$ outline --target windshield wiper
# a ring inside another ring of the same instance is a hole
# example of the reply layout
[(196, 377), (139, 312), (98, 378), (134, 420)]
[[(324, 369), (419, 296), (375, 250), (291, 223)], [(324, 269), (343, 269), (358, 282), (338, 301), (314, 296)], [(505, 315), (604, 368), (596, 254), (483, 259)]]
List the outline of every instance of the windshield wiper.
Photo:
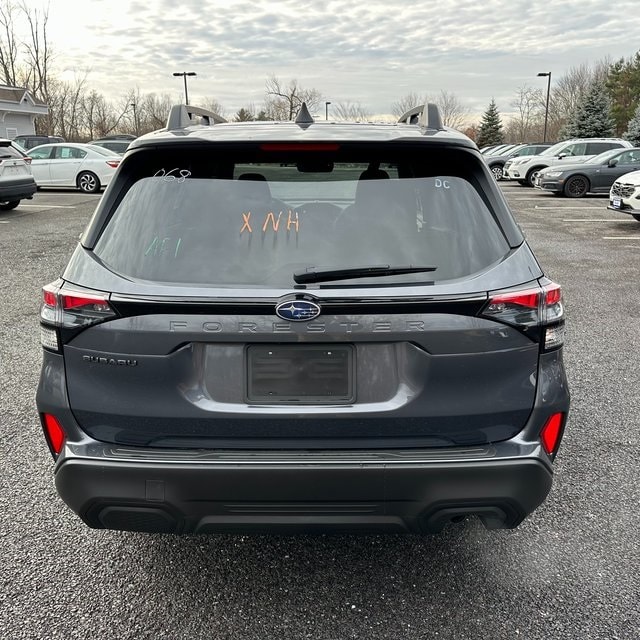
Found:
[(294, 281), (299, 284), (370, 277), (381, 276), (388, 276), (417, 273), (432, 272), (438, 268), (434, 266), (404, 266), (374, 265), (372, 266), (349, 267), (339, 268), (325, 268), (309, 267), (303, 272), (294, 272), (293, 277)]

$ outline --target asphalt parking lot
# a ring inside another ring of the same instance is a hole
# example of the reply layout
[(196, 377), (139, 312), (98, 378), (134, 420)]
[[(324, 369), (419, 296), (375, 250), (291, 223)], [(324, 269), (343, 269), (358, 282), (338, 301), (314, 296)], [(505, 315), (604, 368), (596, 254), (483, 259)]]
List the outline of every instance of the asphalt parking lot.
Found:
[(0, 578), (0, 639), (193, 639), (200, 638), (427, 639), (524, 639), (637, 640), (640, 636), (640, 393), (640, 298), (638, 288), (640, 257), (640, 222), (606, 209), (606, 196), (569, 200), (502, 182), (505, 195), (547, 274), (563, 285), (568, 322), (565, 358), (572, 395), (572, 414), (557, 461), (554, 486), (548, 500), (516, 530), (489, 532), (472, 519), (437, 536), (318, 536), (280, 537), (144, 535), (88, 529), (57, 497), (53, 486), (51, 458), (42, 438), (34, 404), (40, 361), (38, 318), (41, 285), (58, 277), (99, 198), (70, 191), (43, 191), (13, 211), (0, 213), (0, 263), (3, 275), (0, 293), (0, 365), (2, 377), (0, 454), (2, 458), (0, 502), (2, 559)]

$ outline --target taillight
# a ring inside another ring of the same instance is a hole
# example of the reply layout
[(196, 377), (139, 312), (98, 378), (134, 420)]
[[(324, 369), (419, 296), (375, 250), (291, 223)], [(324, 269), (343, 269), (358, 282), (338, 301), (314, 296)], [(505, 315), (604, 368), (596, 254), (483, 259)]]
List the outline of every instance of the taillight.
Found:
[(114, 169), (118, 167), (120, 163), (120, 160), (109, 160), (105, 162), (107, 163), (107, 165)]
[(50, 414), (44, 413), (41, 417), (42, 424), (46, 441), (54, 457), (56, 457), (61, 453), (66, 437), (66, 435), (62, 427), (56, 417)]
[(41, 342), (43, 347), (57, 351), (60, 347), (59, 333), (58, 329), (77, 330), (103, 321), (116, 316), (115, 312), (109, 304), (108, 297), (106, 293), (60, 287), (62, 282), (58, 281), (43, 287), (43, 295), (40, 314), (41, 320)]
[(540, 439), (543, 447), (546, 453), (552, 456), (556, 455), (560, 442), (562, 433), (562, 429), (564, 421), (564, 413), (555, 413), (545, 423), (540, 432)]
[(551, 349), (561, 346), (564, 341), (564, 310), (560, 285), (547, 280), (543, 286), (496, 293), (491, 296), (481, 315), (493, 318), (505, 323), (525, 329), (536, 327), (544, 328), (544, 349)]

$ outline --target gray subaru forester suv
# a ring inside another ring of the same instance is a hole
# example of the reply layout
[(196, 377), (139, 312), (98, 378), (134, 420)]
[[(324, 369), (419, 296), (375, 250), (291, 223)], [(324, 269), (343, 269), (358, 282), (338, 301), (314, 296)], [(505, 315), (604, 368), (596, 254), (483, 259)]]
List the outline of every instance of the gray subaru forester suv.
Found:
[(172, 109), (166, 128), (133, 141), (61, 278), (43, 288), (40, 334), (45, 353), (36, 404), (55, 465), (55, 483), (61, 497), (90, 527), (151, 532), (437, 532), (448, 523), (476, 515), (489, 528), (515, 527), (546, 498), (569, 409), (569, 397), (562, 359), (564, 316), (560, 287), (544, 275), (474, 143), (444, 126), (432, 104), (409, 111), (395, 124), (315, 122), (304, 106), (295, 122), (228, 123), (201, 109), (179, 105)]

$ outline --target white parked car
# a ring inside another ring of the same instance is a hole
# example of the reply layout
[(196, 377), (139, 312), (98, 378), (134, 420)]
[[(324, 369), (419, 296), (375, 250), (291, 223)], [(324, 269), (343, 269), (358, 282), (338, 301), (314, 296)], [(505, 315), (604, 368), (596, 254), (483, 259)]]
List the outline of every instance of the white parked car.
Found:
[(629, 142), (619, 138), (585, 138), (568, 140), (555, 144), (536, 156), (522, 156), (506, 163), (503, 171), (506, 177), (512, 180), (516, 180), (523, 185), (533, 187), (536, 173), (544, 168), (561, 164), (572, 164), (581, 163), (607, 150), (619, 148), (630, 148), (634, 146)]
[(635, 171), (626, 174), (617, 179), (612, 186), (610, 192), (608, 209), (620, 212), (631, 216), (636, 220), (640, 222), (640, 171)]
[(42, 145), (29, 150), (28, 155), (32, 158), (31, 169), (38, 187), (48, 187), (52, 186), (67, 187), (75, 187), (86, 193), (95, 193), (108, 185), (121, 161), (121, 155), (101, 147), (85, 144), (67, 142)]

